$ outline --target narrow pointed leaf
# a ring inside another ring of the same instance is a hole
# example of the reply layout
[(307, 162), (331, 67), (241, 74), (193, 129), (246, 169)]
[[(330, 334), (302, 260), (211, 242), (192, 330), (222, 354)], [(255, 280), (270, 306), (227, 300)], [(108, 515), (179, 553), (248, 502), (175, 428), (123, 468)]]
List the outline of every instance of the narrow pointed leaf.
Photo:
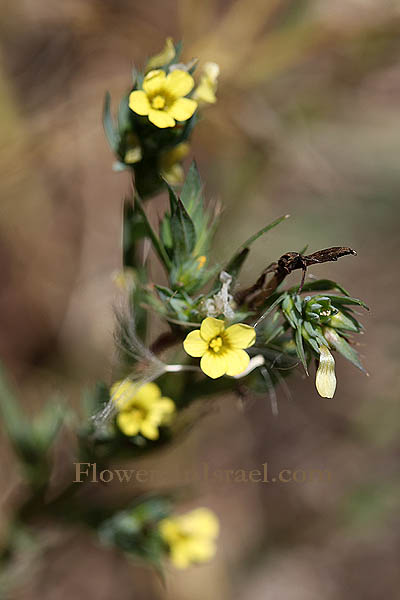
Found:
[[(303, 292), (312, 291), (324, 291), (337, 289), (338, 290), (347, 296), (350, 294), (341, 286), (337, 283), (331, 280), (323, 279), (325, 280), (318, 280), (310, 282), (305, 283), (302, 290)], [(289, 289), (291, 293), (299, 291), (299, 286), (295, 286)]]
[(334, 301), (334, 304), (349, 305), (358, 305), (364, 308), (369, 311), (369, 307), (363, 301), (359, 299), (346, 296), (345, 297), (332, 295), (328, 294), (327, 297)]
[(304, 350), (302, 333), (301, 329), (301, 325), (300, 323), (300, 327), (296, 328), (295, 335), (295, 339), (297, 354), (302, 363), (303, 366), (307, 375), (309, 374)]

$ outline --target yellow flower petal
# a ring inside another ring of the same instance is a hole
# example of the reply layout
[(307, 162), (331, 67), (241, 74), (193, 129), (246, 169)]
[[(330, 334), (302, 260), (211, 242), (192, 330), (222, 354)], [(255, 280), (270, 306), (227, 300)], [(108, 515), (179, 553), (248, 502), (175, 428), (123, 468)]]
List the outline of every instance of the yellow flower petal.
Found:
[(215, 514), (207, 508), (198, 508), (182, 516), (182, 520), (186, 520), (186, 526), (191, 523), (190, 529), (192, 532), (205, 537), (216, 537), (219, 532), (219, 522)]
[(135, 399), (140, 403), (144, 402), (146, 404), (150, 404), (157, 400), (161, 398), (161, 390), (155, 383), (151, 382), (145, 384), (138, 388), (135, 395)]
[(159, 524), (159, 528), (161, 535), (165, 541), (169, 543), (173, 542), (179, 538), (179, 528), (176, 519), (164, 518)]
[(238, 375), (244, 371), (247, 367), (249, 363), (250, 359), (249, 355), (245, 351), (241, 349), (230, 349), (225, 352), (226, 360), (227, 365), (226, 374), (230, 376), (234, 376)]
[(110, 393), (113, 401), (119, 409), (124, 409), (134, 400), (138, 387), (135, 383), (134, 385), (130, 380), (123, 380), (115, 383), (111, 388)]
[(138, 434), (141, 426), (141, 421), (139, 413), (136, 411), (127, 412), (123, 411), (117, 415), (117, 422), (118, 426), (123, 433), (128, 436), (133, 436)]
[(131, 110), (140, 115), (144, 116), (148, 115), (151, 107), (148, 98), (146, 94), (143, 90), (136, 90), (131, 93), (129, 97), (129, 106)]
[(235, 324), (227, 328), (223, 336), (230, 346), (237, 348), (245, 348), (249, 347), (254, 344), (256, 337), (256, 333), (254, 328), (245, 324), (239, 323), (241, 324)]
[(201, 539), (191, 540), (188, 546), (187, 551), (190, 556), (192, 562), (196, 563), (200, 563), (207, 562), (215, 555), (216, 551), (216, 545), (213, 540), (199, 538)]
[(145, 77), (143, 81), (142, 87), (146, 94), (151, 96), (155, 94), (160, 90), (164, 88), (166, 80), (166, 75), (164, 71), (160, 69), (156, 69), (158, 70), (153, 70), (148, 73)]
[(208, 342), (215, 337), (219, 335), (224, 331), (225, 325), (223, 320), (216, 319), (212, 317), (208, 317), (203, 320), (200, 329), (200, 334), (204, 341)]
[(216, 103), (216, 97), (215, 93), (217, 88), (217, 84), (219, 73), (219, 66), (215, 63), (209, 62), (204, 65), (203, 73), (199, 84), (195, 90), (193, 94), (193, 99), (200, 102), (209, 103)]
[(200, 366), (203, 372), (211, 378), (215, 379), (222, 376), (226, 373), (227, 367), (227, 360), (224, 353), (219, 354), (212, 351), (207, 350), (205, 354), (201, 357)]
[(190, 356), (195, 357), (201, 357), (207, 351), (208, 347), (207, 343), (202, 337), (199, 330), (194, 330), (188, 334), (183, 343), (184, 349)]
[(166, 79), (165, 88), (171, 96), (175, 98), (179, 98), (186, 95), (193, 89), (194, 85), (194, 79), (190, 74), (183, 70), (175, 69), (169, 73)]
[(155, 125), (160, 128), (175, 127), (175, 121), (168, 113), (164, 111), (151, 109), (148, 115), (149, 120)]
[(216, 103), (217, 98), (213, 90), (208, 81), (200, 83), (193, 94), (193, 98), (197, 101), (211, 104)]
[(336, 389), (335, 360), (327, 347), (323, 345), (319, 346), (320, 356), (319, 366), (317, 370), (315, 383), (318, 393), (325, 398), (333, 398)]
[(168, 112), (173, 118), (179, 121), (184, 121), (188, 119), (192, 116), (195, 111), (197, 107), (197, 103), (193, 100), (186, 98), (179, 98), (169, 107)]
[(171, 561), (177, 569), (184, 569), (190, 566), (190, 558), (188, 553), (184, 544), (181, 543), (171, 548)]
[(216, 551), (215, 540), (219, 532), (219, 523), (214, 513), (206, 508), (199, 508), (183, 515), (175, 517), (170, 517), (165, 519), (160, 522), (159, 527), (160, 535), (169, 547), (171, 560), (176, 567), (180, 568), (184, 568), (194, 563), (206, 562), (212, 558)]
[(150, 58), (146, 65), (146, 72), (147, 72), (153, 69), (156, 69), (169, 63), (174, 59), (175, 55), (175, 49), (172, 37), (167, 37), (165, 45), (162, 51), (156, 55)]
[(157, 403), (157, 409), (161, 411), (163, 415), (166, 415), (174, 412), (175, 410), (175, 404), (172, 399), (171, 399), (167, 397), (162, 397)]
[(141, 424), (140, 429), (140, 433), (145, 437), (151, 440), (156, 440), (159, 436), (159, 432), (157, 426), (156, 427), (153, 423), (146, 421), (145, 421)]

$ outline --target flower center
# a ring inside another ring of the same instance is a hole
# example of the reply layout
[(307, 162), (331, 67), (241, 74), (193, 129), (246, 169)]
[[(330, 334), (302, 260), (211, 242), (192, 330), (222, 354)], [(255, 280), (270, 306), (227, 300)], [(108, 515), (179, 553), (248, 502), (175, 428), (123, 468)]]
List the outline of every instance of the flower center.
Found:
[(141, 406), (137, 405), (133, 407), (132, 407), (131, 411), (127, 411), (130, 412), (134, 416), (142, 420), (146, 420), (148, 416), (148, 410)]
[(221, 349), (223, 345), (223, 341), (221, 337), (219, 336), (217, 337), (216, 337), (209, 342), (209, 346), (214, 352), (218, 353)]
[(165, 106), (165, 104), (166, 102), (164, 97), (158, 94), (153, 98), (151, 103), (153, 108), (157, 110), (162, 110)]

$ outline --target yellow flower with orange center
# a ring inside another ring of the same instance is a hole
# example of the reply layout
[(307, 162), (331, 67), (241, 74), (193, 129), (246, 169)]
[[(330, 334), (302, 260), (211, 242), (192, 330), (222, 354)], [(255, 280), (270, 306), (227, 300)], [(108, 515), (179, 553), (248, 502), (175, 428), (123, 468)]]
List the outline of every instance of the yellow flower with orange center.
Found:
[(194, 78), (187, 72), (180, 69), (172, 70), (167, 76), (164, 70), (158, 69), (149, 72), (144, 78), (141, 90), (136, 90), (131, 93), (129, 97), (129, 106), (133, 112), (146, 117), (156, 126), (160, 128), (174, 127), (177, 121), (186, 121), (193, 115), (198, 105), (196, 101), (185, 97), (190, 93), (194, 86)]
[(254, 327), (241, 323), (232, 325), (226, 328), (223, 320), (208, 317), (202, 321), (200, 329), (189, 333), (183, 343), (185, 351), (192, 357), (201, 357), (200, 366), (203, 372), (213, 379), (226, 375), (235, 376), (245, 371), (251, 359), (244, 349), (255, 344), (256, 334)]

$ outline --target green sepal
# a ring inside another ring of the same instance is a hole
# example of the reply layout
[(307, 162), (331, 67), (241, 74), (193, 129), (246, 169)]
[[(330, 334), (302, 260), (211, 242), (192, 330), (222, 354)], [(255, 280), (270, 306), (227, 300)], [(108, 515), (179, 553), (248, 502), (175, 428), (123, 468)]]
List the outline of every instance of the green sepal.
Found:
[(354, 349), (344, 337), (338, 334), (336, 330), (331, 328), (324, 328), (323, 332), (325, 337), (330, 345), (331, 346), (340, 353), (348, 360), (363, 372), (366, 372), (360, 360), (358, 353)]

